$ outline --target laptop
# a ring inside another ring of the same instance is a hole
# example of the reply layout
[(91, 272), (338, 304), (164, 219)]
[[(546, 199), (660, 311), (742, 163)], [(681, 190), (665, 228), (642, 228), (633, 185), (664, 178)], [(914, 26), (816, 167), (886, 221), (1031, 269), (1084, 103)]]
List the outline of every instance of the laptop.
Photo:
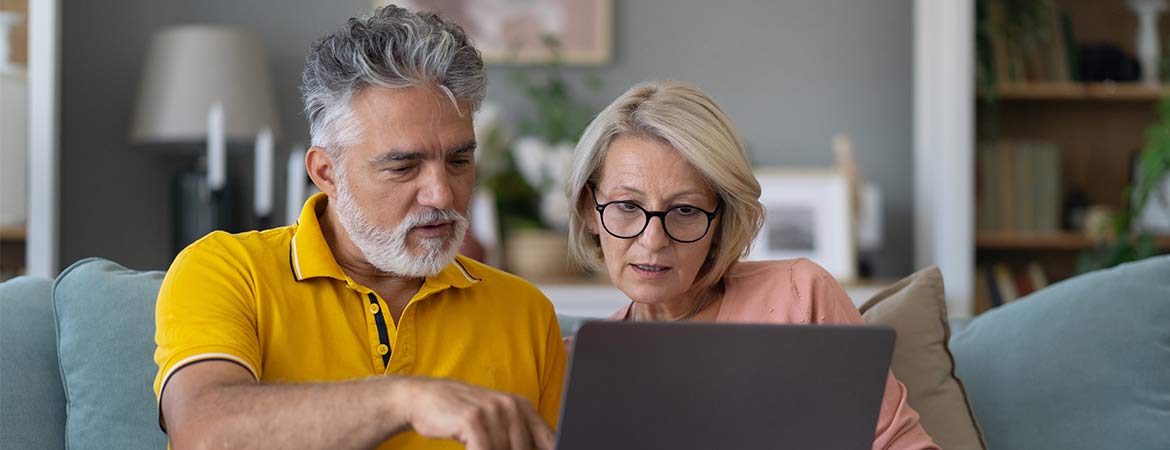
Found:
[(589, 322), (581, 327), (574, 340), (557, 435), (557, 450), (639, 450), (656, 449), (689, 450), (782, 448), (789, 449), (871, 449), (895, 339), (893, 329), (869, 326), (823, 326), (669, 323)]

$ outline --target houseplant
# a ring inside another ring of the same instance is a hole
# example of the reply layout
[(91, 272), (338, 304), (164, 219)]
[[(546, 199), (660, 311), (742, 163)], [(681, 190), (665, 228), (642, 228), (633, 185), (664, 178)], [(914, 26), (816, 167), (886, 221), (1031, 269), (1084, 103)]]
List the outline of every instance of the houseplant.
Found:
[(1152, 234), (1136, 226), (1138, 219), (1151, 201), (1161, 202), (1164, 207), (1170, 204), (1170, 199), (1165, 198), (1163, 186), (1170, 171), (1170, 96), (1162, 99), (1158, 105), (1159, 119), (1146, 130), (1146, 143), (1139, 156), (1137, 178), (1123, 192), (1121, 212), (1113, 220), (1113, 238), (1101, 242), (1097, 247), (1082, 253), (1077, 262), (1077, 273), (1106, 268), (1156, 255), (1158, 251), (1157, 241)]

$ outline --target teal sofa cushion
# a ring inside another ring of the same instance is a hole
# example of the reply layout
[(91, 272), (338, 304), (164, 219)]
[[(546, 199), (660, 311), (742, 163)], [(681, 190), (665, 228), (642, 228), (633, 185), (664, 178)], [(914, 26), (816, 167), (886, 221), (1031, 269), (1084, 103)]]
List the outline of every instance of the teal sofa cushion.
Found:
[(978, 317), (952, 339), (951, 348), (955, 357), (957, 370), (968, 388), (971, 403), (990, 448), (998, 450), (1033, 449), (1166, 449), (1170, 442), (1170, 257), (1163, 256), (1091, 273), (1059, 283)]
[(586, 321), (591, 320), (602, 320), (593, 318), (558, 314), (557, 317), (558, 323), (561, 330), (562, 337), (567, 337), (575, 335), (576, 329)]
[(0, 370), (0, 447), (15, 449), (64, 449), (65, 403), (56, 354), (50, 293), (51, 280), (31, 277), (19, 277), (0, 284)]
[(56, 326), (60, 374), (68, 401), (65, 440), (69, 450), (100, 449), (166, 449), (167, 441), (158, 424), (157, 407), (152, 387), (157, 368), (153, 362), (154, 340), (154, 313), (157, 294), (163, 278), (163, 272), (142, 272), (130, 270), (104, 259), (91, 258), (79, 261), (65, 270), (52, 285), (53, 309)]

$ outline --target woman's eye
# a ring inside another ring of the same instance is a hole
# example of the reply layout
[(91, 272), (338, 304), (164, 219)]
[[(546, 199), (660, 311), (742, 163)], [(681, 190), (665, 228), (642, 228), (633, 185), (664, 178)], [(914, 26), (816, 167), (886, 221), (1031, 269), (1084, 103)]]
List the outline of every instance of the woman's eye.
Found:
[(682, 206), (675, 209), (680, 214), (684, 216), (696, 214), (698, 212), (697, 208), (692, 207), (688, 206)]
[(631, 203), (621, 202), (617, 204), (620, 211), (628, 213), (638, 211), (639, 207)]

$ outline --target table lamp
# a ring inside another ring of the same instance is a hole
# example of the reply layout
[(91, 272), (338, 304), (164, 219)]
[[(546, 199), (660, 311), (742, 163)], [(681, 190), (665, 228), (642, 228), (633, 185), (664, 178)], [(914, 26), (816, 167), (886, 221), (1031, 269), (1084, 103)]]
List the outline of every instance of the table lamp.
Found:
[(227, 187), (226, 154), (229, 143), (241, 144), (256, 143), (255, 212), (259, 227), (266, 227), (272, 209), (273, 137), (279, 132), (270, 73), (265, 49), (259, 37), (245, 30), (220, 25), (185, 25), (163, 29), (154, 36), (147, 50), (130, 135), (132, 144), (149, 144), (161, 149), (206, 144), (206, 174), (191, 172), (177, 176), (175, 184), (175, 242), (179, 249), (210, 231), (230, 227), (230, 198)]

